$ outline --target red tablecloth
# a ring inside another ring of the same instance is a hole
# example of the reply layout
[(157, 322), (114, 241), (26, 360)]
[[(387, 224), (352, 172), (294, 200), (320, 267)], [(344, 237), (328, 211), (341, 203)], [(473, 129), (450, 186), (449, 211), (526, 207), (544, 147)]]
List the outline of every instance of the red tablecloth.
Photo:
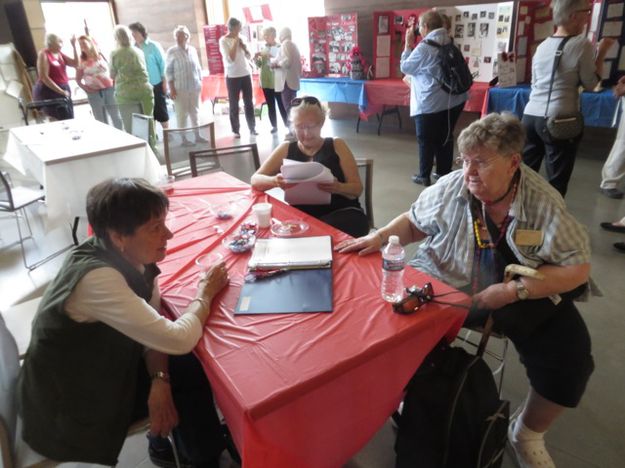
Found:
[[(454, 338), (465, 317), (465, 310), (445, 305), (428, 304), (417, 313), (407, 316), (397, 315), (380, 297), (380, 254), (365, 256), (335, 254), (333, 265), (334, 312), (327, 314), (233, 315), (250, 254), (232, 254), (221, 245), (222, 236), (237, 230), (239, 223), (250, 215), (252, 203), (268, 200), (273, 204), (273, 217), (281, 220), (304, 219), (310, 226), (309, 235), (331, 234), (334, 244), (348, 236), (264, 194), (252, 191), (247, 185), (223, 173), (177, 182), (171, 200), (169, 223), (174, 233), (166, 259), (159, 265), (162, 270), (160, 285), (163, 297), (171, 306), (174, 315), (179, 315), (194, 296), (199, 272), (194, 259), (204, 252), (216, 250), (224, 254), (231, 280), (229, 286), (216, 298), (202, 338), (195, 350), (211, 382), (217, 402), (225, 417), (243, 459), (243, 467), (321, 468), (341, 466), (367, 442), (397, 407), (406, 384), (426, 354), (444, 336)], [(229, 200), (237, 203), (235, 218), (218, 224), (225, 232), (219, 235), (214, 228), (218, 223), (208, 208)], [(409, 267), (406, 272), (406, 284), (423, 284), (431, 278)], [(435, 293), (444, 293), (454, 289), (433, 280)], [(447, 302), (460, 302), (465, 298), (460, 293), (444, 297)]]
[[(410, 86), (398, 79), (377, 79), (365, 81), (365, 90), (367, 94), (367, 108), (359, 114), (362, 120), (366, 120), (371, 116), (382, 112), (384, 106), (410, 106)], [(488, 83), (475, 82), (472, 87), (469, 93), (469, 98), (465, 104), (464, 111), (482, 113), (488, 88)]]
[[(219, 98), (227, 99), (228, 95), (226, 83), (225, 75), (221, 74), (212, 74), (208, 75), (204, 75), (202, 79), (202, 83), (201, 98), (202, 102)], [(265, 100), (264, 94), (260, 85), (258, 74), (252, 74), (252, 84), (254, 96), (254, 102), (256, 106), (260, 106)]]

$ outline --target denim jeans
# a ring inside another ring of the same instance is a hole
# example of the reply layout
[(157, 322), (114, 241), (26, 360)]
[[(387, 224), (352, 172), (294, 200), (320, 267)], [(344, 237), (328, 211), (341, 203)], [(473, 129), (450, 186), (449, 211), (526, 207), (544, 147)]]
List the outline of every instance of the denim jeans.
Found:
[[(105, 123), (109, 123), (105, 114), (107, 113), (105, 106), (115, 106), (116, 102), (114, 95), (114, 87), (107, 88), (86, 94), (93, 113), (94, 118), (99, 121)], [(123, 127), (120, 113), (117, 108), (113, 108), (108, 112), (112, 125), (118, 129), (122, 129)]]

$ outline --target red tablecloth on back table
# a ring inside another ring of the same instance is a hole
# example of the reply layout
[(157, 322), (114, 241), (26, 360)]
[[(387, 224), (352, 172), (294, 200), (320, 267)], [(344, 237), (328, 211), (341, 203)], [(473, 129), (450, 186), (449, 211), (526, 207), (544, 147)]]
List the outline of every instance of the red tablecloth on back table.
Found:
[[(410, 106), (410, 87), (400, 79), (377, 79), (364, 82), (367, 95), (367, 108), (360, 114), (364, 121), (371, 116), (382, 112), (384, 106)], [(464, 111), (482, 113), (485, 101), (485, 97), (489, 86), (488, 83), (475, 82), (472, 87), (469, 93), (469, 98), (465, 104)]]
[[(251, 191), (247, 185), (223, 173), (176, 182), (171, 201), (169, 223), (175, 235), (169, 244), (167, 258), (159, 265), (162, 270), (160, 285), (163, 297), (171, 306), (174, 315), (179, 315), (194, 296), (199, 272), (193, 261), (201, 254), (213, 250), (223, 253), (231, 279), (228, 287), (215, 301), (202, 338), (195, 350), (211, 382), (217, 402), (224, 415), (242, 456), (244, 467), (281, 467), (316, 468), (341, 466), (363, 446), (397, 407), (404, 387), (426, 354), (443, 336), (454, 337), (465, 317), (464, 309), (430, 303), (411, 316), (397, 315), (379, 296), (381, 256), (335, 255), (333, 266), (333, 313), (311, 314), (233, 315), (250, 254), (232, 254), (221, 245), (222, 236), (236, 231), (240, 222), (249, 216), (251, 204), (268, 199), (273, 205), (273, 216), (278, 219), (303, 219), (311, 225), (307, 235), (331, 235), (335, 244), (348, 236), (264, 194)], [(218, 223), (209, 207), (229, 200), (235, 202), (237, 215), (231, 220), (219, 223), (225, 233), (219, 235), (213, 227)], [(406, 272), (406, 284), (423, 284), (431, 279), (410, 267)], [(435, 293), (453, 291), (450, 287), (433, 280)], [(459, 302), (464, 298), (460, 293), (444, 297), (450, 302)]]
[[(212, 74), (210, 75), (204, 75), (202, 81), (201, 100), (203, 102), (209, 99), (213, 101), (217, 98), (222, 98), (227, 99), (228, 95), (225, 75), (221, 74)], [(265, 98), (259, 80), (259, 75), (253, 73), (252, 78), (252, 85), (255, 105), (258, 106), (265, 102)]]

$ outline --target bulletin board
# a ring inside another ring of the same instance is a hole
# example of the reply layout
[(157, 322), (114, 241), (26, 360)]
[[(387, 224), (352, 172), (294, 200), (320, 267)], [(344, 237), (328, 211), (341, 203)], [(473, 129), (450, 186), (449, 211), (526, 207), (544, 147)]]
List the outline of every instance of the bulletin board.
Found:
[[(471, 71), (475, 77), (475, 81), (488, 82), (496, 75), (497, 53), (510, 50), (513, 36), (512, 30), (515, 19), (514, 1), (491, 4), (483, 4), (443, 7), (436, 10), (450, 17), (452, 25), (450, 35), (463, 53)], [(400, 69), (400, 59), (404, 46), (405, 31), (411, 16), (419, 16), (430, 8), (398, 10), (374, 12), (373, 24), (374, 34), (374, 62), (376, 78), (403, 78)], [(417, 43), (422, 38), (418, 37)]]
[[(373, 22), (374, 52), (374, 66), (375, 78), (396, 78), (401, 79), (403, 76), (400, 69), (400, 62), (401, 54), (404, 48), (406, 30), (411, 19), (418, 25), (417, 17), (430, 8), (422, 8), (424, 9), (394, 10), (374, 12)], [(417, 36), (416, 44), (421, 38)]]
[(350, 68), (350, 54), (354, 46), (358, 45), (358, 17), (356, 13), (345, 13), (341, 14), (319, 17), (309, 17), (310, 68), (313, 76), (348, 76)]
[(208, 65), (209, 74), (224, 74), (224, 68), (223, 63), (219, 47), (219, 38), (228, 33), (227, 25), (207, 25), (203, 27)]
[(455, 43), (463, 53), (476, 82), (489, 82), (497, 75), (498, 59), (498, 53), (511, 51), (513, 40), (513, 28), (516, 18), (515, 2), (501, 2), (493, 4), (487, 4), (465, 5), (456, 7), (440, 8), (439, 11), (448, 15), (451, 19), (452, 25), (451, 34)]
[(599, 38), (608, 37), (616, 39), (616, 43), (609, 49), (604, 61), (603, 74), (604, 84), (614, 84), (621, 76), (625, 75), (625, 28), (623, 27), (625, 20), (625, 10), (623, 0), (610, 0), (606, 1), (598, 2), (593, 5), (593, 10), (589, 33), (589, 39), (591, 34), (593, 35), (592, 39), (598, 40)]

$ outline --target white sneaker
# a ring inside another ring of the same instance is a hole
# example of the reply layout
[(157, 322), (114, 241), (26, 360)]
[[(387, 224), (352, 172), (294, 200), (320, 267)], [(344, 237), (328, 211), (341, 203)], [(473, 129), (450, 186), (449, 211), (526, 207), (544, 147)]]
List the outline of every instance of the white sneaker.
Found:
[(513, 419), (508, 428), (508, 440), (515, 453), (518, 465), (522, 468), (555, 468), (555, 464), (553, 461), (546, 448), (544, 438), (520, 440), (516, 439), (515, 434), (515, 427), (517, 420)]

